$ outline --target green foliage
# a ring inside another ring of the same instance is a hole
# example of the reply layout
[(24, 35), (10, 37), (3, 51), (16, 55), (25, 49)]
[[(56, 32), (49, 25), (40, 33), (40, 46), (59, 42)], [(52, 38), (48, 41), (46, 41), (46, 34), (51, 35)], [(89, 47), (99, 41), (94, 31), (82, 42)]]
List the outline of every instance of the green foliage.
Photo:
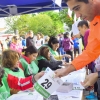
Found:
[(73, 15), (75, 14), (72, 14), (72, 18), (70, 17), (69, 17), (68, 13), (68, 9), (64, 9), (62, 10), (61, 10), (59, 14), (60, 16), (61, 21), (64, 23), (66, 23), (67, 26), (71, 29), (73, 22), (74, 24)]
[(32, 18), (32, 23), (31, 24), (33, 25), (30, 25), (31, 29), (35, 32), (34, 33), (42, 32), (44, 35), (49, 35), (53, 34), (53, 29), (52, 31), (53, 27), (53, 21), (52, 20), (48, 15), (44, 14), (39, 14), (35, 16)]
[(30, 15), (24, 15), (20, 16), (16, 16), (5, 18), (6, 24), (8, 26), (9, 30), (14, 30), (12, 31), (19, 30), (19, 34), (21, 34), (25, 33), (28, 29), (28, 24), (26, 24), (31, 17)]
[(15, 28), (16, 30), (16, 25), (17, 27), (16, 22), (18, 18), (17, 16), (12, 16), (14, 17), (9, 17), (5, 18), (6, 24), (7, 27), (14, 30)]
[(73, 24), (73, 19), (69, 18), (67, 14), (67, 9), (65, 9), (58, 13), (58, 12), (51, 11), (47, 12), (43, 12), (38, 14), (27, 14), (19, 16), (16, 16), (5, 18), (6, 24), (8, 26), (9, 30), (19, 30), (19, 34), (22, 35), (28, 31), (31, 30), (33, 30), (34, 34), (37, 34), (39, 32), (43, 33), (45, 35), (56, 35), (64, 31), (63, 27), (63, 23), (66, 23), (71, 29), (72, 22)]
[(19, 30), (19, 34), (21, 35), (25, 33), (29, 30), (33, 30), (34, 34), (37, 34), (39, 32), (43, 33), (45, 35), (50, 35), (48, 36), (53, 35), (55, 35), (63, 31), (63, 24), (60, 20), (59, 18), (59, 14), (55, 12), (47, 12), (45, 13), (41, 13), (36, 15), (32, 14), (23, 15), (19, 16), (10, 17), (5, 19), (6, 23), (10, 30)]
[(54, 30), (54, 34), (58, 34), (63, 32), (64, 31), (63, 26), (63, 22), (61, 20), (58, 12), (50, 11), (46, 12), (43, 12), (46, 14), (51, 17), (51, 18), (53, 21), (54, 27), (53, 25)]

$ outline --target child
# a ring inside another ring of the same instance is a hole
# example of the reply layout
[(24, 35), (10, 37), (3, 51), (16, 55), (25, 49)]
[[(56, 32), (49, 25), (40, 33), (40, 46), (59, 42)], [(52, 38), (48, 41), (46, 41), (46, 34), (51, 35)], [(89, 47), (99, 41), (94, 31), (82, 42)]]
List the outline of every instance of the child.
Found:
[[(3, 86), (6, 86), (8, 91), (8, 92), (11, 90), (13, 94), (13, 89), (15, 93), (16, 90), (16, 93), (21, 90), (25, 90), (33, 87), (33, 85), (35, 81), (36, 80), (37, 80), (42, 76), (44, 75), (44, 72), (41, 72), (35, 75), (36, 76), (32, 75), (30, 76), (25, 78), (24, 73), (22, 69), (18, 67), (19, 56), (17, 52), (12, 50), (7, 50), (3, 52), (2, 57), (2, 65), (4, 68), (5, 73), (2, 79), (3, 83), (4, 82)], [(7, 97), (8, 97), (10, 93), (9, 93), (8, 93)], [(1, 90), (0, 92), (1, 94)]]
[(27, 48), (22, 50), (24, 53), (23, 57), (22, 55), (20, 59), (20, 65), (19, 63), (20, 68), (22, 68), (24, 72), (25, 77), (26, 76), (30, 76), (32, 74), (37, 74), (39, 69), (37, 65), (35, 63), (35, 59), (37, 58), (38, 52), (35, 46), (31, 46), (27, 47)]

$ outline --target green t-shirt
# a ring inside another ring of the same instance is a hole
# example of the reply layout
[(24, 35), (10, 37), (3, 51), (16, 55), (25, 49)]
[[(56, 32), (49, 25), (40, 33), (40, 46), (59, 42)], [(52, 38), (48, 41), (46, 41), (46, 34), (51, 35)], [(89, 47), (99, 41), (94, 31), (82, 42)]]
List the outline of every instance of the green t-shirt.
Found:
[(49, 47), (49, 49), (52, 55), (55, 56), (59, 56), (58, 52), (53, 50), (53, 49)]
[(4, 68), (4, 69), (7, 75), (8, 74), (15, 76), (19, 78), (24, 78), (24, 76), (25, 78), (24, 73), (23, 71), (20, 67), (18, 72), (14, 72), (10, 69), (8, 68)]
[(2, 79), (2, 84), (3, 84), (0, 88), (0, 100), (6, 100), (10, 95), (10, 89), (7, 82), (7, 77), (4, 76)]
[(36, 60), (46, 59), (46, 58), (42, 56), (38, 56)]
[(10, 74), (19, 78), (24, 78), (25, 77), (23, 72), (19, 67), (19, 71), (18, 72), (14, 72), (11, 70), (7, 68), (4, 68), (5, 72), (5, 74), (3, 78), (2, 79), (2, 84), (3, 84), (0, 88), (0, 100), (6, 100), (10, 95), (10, 89), (8, 85), (7, 78), (8, 74)]
[(39, 69), (35, 62), (33, 61), (32, 60), (31, 64), (28, 64), (26, 60), (24, 58), (20, 58), (20, 63), (21, 63), (24, 70), (24, 75), (27, 76), (31, 75), (32, 74), (37, 74), (39, 70)]
[(58, 52), (53, 50), (53, 49), (48, 46), (48, 44), (46, 44), (42, 45), (38, 50), (42, 48), (41, 47), (46, 46), (49, 48), (50, 52), (53, 56), (59, 56)]

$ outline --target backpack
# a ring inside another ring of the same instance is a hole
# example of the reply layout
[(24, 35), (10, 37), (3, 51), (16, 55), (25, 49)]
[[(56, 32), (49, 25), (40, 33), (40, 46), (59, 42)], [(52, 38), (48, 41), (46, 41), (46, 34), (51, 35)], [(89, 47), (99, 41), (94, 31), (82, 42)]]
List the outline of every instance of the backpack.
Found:
[(62, 42), (62, 45), (64, 49), (64, 51), (67, 51), (72, 50), (72, 45), (70, 39), (71, 38), (66, 38), (68, 39), (64, 39)]

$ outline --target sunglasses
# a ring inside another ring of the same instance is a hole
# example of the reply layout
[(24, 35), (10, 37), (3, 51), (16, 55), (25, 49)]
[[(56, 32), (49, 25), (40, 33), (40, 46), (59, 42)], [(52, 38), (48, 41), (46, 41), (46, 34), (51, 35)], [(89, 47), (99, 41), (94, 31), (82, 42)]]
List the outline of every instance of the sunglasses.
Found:
[(19, 38), (17, 38), (14, 40), (19, 40)]

